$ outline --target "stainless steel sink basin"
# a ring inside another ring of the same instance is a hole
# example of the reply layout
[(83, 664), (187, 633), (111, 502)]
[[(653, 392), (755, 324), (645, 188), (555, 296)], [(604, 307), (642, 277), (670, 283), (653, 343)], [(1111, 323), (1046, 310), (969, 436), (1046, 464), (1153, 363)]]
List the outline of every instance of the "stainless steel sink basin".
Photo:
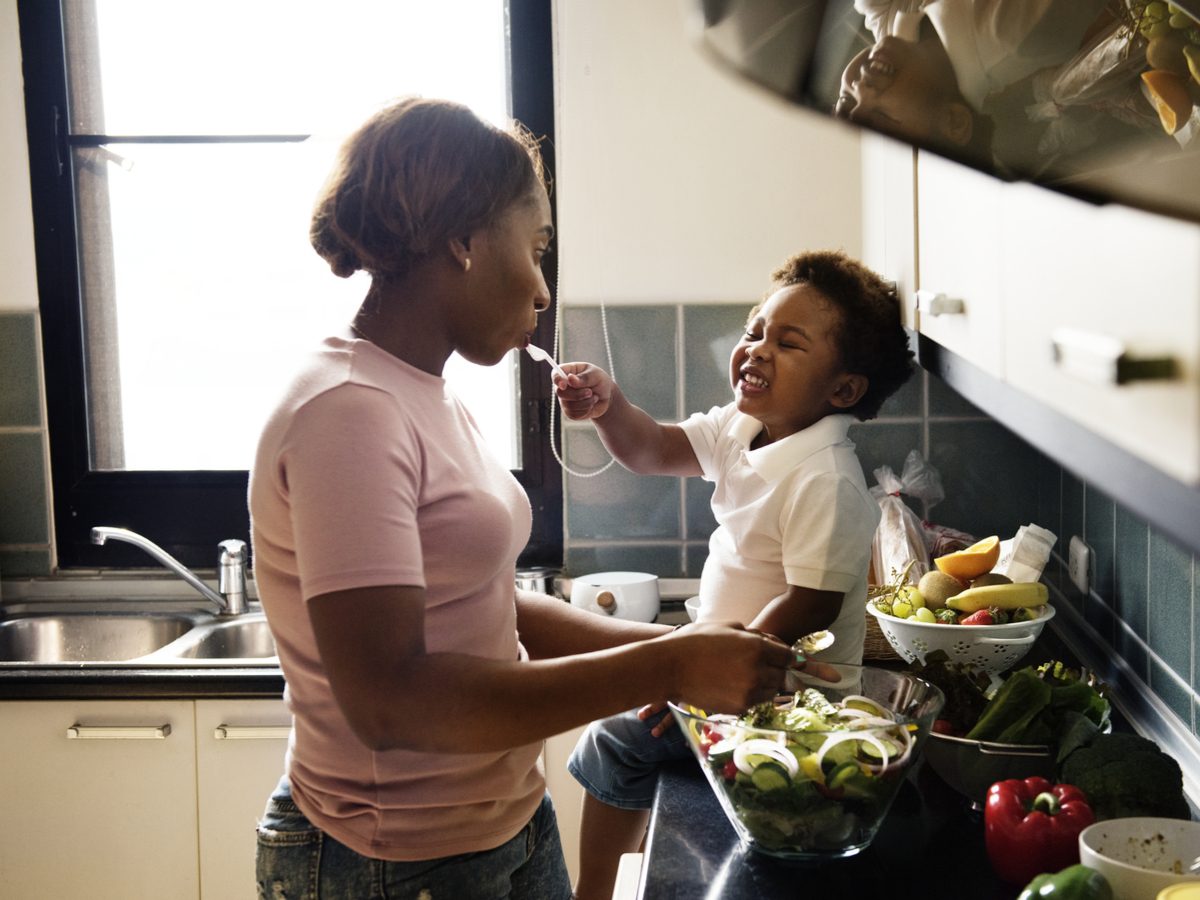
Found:
[(0, 667), (73, 666), (140, 668), (255, 667), (279, 665), (275, 645), (263, 613), (253, 612), (228, 617), (151, 601), (149, 609), (128, 603), (89, 607), (83, 604), (57, 604), (36, 610), (9, 607), (0, 622)]
[(258, 616), (246, 616), (223, 620), (219, 620), (199, 626), (170, 648), (179, 657), (189, 659), (259, 659), (276, 656), (275, 643), (264, 617)]
[(187, 616), (136, 614), (81, 613), (25, 616), (0, 621), (0, 662), (44, 663), (117, 662), (130, 660), (152, 653), (193, 629), (196, 620)]

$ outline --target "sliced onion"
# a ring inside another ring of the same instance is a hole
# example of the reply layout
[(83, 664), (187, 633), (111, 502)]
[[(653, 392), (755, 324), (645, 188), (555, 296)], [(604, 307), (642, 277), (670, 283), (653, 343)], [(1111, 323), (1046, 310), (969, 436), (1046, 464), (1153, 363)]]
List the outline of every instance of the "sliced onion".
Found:
[(896, 726), (896, 722), (892, 719), (867, 715), (847, 724), (850, 729), (856, 729), (880, 727), (892, 728)]
[(855, 708), (839, 708), (836, 714), (838, 717), (846, 719), (857, 719), (871, 716), (872, 714), (864, 710), (860, 710)]
[(737, 746), (733, 754), (733, 760), (738, 770), (749, 775), (754, 770), (747, 760), (750, 755), (757, 755), (767, 757), (783, 766), (790, 776), (795, 776), (799, 769), (799, 763), (795, 756), (783, 745), (775, 741), (762, 738), (748, 740)]

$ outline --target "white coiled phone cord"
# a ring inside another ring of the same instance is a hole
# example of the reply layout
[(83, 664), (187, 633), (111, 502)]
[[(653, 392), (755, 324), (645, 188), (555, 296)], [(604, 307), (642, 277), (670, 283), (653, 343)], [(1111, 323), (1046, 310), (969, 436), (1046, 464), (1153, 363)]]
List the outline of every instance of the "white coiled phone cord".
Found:
[[(587, 472), (576, 471), (568, 466), (555, 444), (555, 437), (558, 402), (556, 397), (552, 395), (549, 421), (550, 433), (550, 446), (554, 457), (564, 472), (579, 478), (588, 478), (597, 476), (608, 470), (617, 461), (611, 455), (607, 463), (598, 469)], [(562, 273), (561, 256), (562, 243), (559, 238), (558, 252), (554, 254), (557, 303), (558, 309), (554, 310), (555, 319), (552, 353), (554, 359), (558, 361), (563, 318), (561, 314), (563, 292), (561, 277)], [(554, 32), (554, 109), (556, 123), (563, 123), (561, 104), (562, 93), (559, 67), (562, 57), (558, 47), (558, 28)], [(600, 301), (600, 310), (602, 333), (606, 352), (609, 376), (615, 381), (615, 373), (607, 323), (606, 309), (603, 301)], [(562, 143), (557, 143), (555, 148), (560, 166), (562, 159)]]

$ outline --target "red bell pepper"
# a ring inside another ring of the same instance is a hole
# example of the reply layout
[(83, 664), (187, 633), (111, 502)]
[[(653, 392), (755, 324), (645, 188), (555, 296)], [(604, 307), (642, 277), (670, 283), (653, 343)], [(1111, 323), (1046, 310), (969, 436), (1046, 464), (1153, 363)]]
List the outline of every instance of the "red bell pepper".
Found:
[(987, 794), (984, 817), (986, 850), (997, 876), (1013, 884), (1025, 884), (1038, 874), (1057, 871), (1079, 862), (1078, 834), (1096, 820), (1085, 795), (1077, 787), (1066, 784), (1053, 785), (1043, 777), (1009, 779), (992, 784)]

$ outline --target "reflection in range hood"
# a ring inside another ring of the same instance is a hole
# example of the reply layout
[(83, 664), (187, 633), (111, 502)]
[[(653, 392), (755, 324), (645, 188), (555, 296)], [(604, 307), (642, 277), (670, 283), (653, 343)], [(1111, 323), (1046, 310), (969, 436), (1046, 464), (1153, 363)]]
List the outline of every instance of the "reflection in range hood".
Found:
[(871, 128), (1010, 180), (1029, 180), (1098, 202), (1111, 201), (1200, 222), (1200, 0), (950, 0), (695, 0), (703, 47), (737, 72), (792, 102)]

